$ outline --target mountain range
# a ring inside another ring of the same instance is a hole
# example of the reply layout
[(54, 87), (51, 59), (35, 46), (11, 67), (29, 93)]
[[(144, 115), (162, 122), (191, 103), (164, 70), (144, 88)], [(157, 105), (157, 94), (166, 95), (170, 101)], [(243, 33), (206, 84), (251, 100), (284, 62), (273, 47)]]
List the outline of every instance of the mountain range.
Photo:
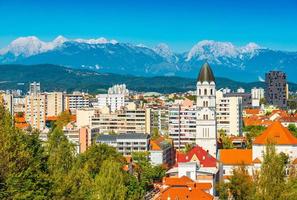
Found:
[[(29, 83), (35, 81), (40, 82), (42, 90), (47, 91), (67, 91), (69, 92), (77, 90), (86, 91), (92, 93), (106, 92), (106, 89), (115, 84), (120, 84), (125, 83), (129, 89), (143, 92), (150, 91), (164, 93), (183, 92), (191, 90), (196, 90), (196, 79), (173, 76), (139, 77), (141, 76), (122, 75), (109, 73), (101, 73), (86, 69), (74, 69), (55, 65), (44, 64), (40, 65), (0, 65), (0, 90), (13, 89), (22, 89), (23, 91), (27, 91), (29, 87)], [(253, 87), (264, 87), (264, 82), (254, 82), (248, 83), (235, 81), (225, 78), (216, 77), (216, 84), (218, 89), (228, 87), (233, 90), (242, 87), (249, 91)], [(297, 89), (297, 84), (289, 83), (290, 89), (296, 91)]]
[(114, 73), (124, 75), (129, 75), (150, 77), (155, 76), (180, 76), (190, 78), (194, 78), (197, 74), (202, 64), (206, 61), (211, 65), (216, 76), (223, 77), (227, 77), (234, 80), (246, 82), (253, 81), (263, 81), (266, 72), (270, 70), (278, 70), (285, 71), (288, 75), (288, 81), (297, 82), (297, 77), (294, 76), (297, 65), (297, 52), (280, 51), (262, 47), (257, 44), (251, 42), (244, 46), (236, 46), (229, 42), (221, 42), (209, 40), (204, 40), (199, 42), (186, 52), (180, 53), (176, 53), (167, 45), (163, 43), (151, 48), (144, 45), (137, 45), (119, 42), (115, 40), (109, 40), (105, 38), (91, 39), (70, 39), (60, 36), (49, 42), (44, 42), (33, 35), (28, 37), (20, 37), (13, 41), (6, 47), (0, 50), (0, 64), (24, 64), (28, 65), (41, 64), (49, 64), (60, 65), (76, 69), (86, 69), (101, 73)]

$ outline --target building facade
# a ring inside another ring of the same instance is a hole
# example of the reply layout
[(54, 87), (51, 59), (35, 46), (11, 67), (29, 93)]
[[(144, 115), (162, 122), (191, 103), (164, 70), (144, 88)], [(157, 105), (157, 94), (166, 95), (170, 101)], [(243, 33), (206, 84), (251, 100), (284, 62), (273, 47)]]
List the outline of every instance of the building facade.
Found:
[(265, 91), (265, 98), (268, 104), (280, 107), (280, 108), (284, 108), (287, 107), (287, 97), (288, 93), (287, 84), (287, 77), (285, 73), (280, 71), (271, 71), (268, 73), (266, 73), (265, 78), (265, 82), (266, 86)]
[(243, 127), (242, 118), (242, 98), (240, 97), (226, 97), (224, 96), (222, 91), (217, 91), (216, 94), (216, 108), (217, 126), (217, 130), (224, 130), (227, 135), (242, 135), (242, 125)]
[(196, 131), (197, 129), (196, 136), (196, 143), (204, 149), (208, 151), (212, 156), (216, 158), (217, 152), (217, 135), (216, 112), (216, 88), (215, 79), (212, 71), (207, 62), (201, 68), (200, 72), (197, 79), (197, 115), (196, 126), (197, 124)]
[(169, 107), (169, 115), (168, 113), (169, 119), (169, 126), (168, 124), (169, 131), (169, 136), (172, 140), (173, 138), (174, 146), (175, 148), (180, 149), (184, 149), (187, 143), (188, 144), (195, 144), (196, 140), (196, 109), (191, 100), (187, 99), (185, 99), (185, 100), (179, 103), (175, 103), (175, 104)]

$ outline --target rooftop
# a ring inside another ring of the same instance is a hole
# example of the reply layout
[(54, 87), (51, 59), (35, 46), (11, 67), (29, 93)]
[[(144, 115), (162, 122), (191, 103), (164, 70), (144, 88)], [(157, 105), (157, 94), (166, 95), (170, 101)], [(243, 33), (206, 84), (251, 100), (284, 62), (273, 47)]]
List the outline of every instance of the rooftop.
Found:
[(297, 138), (293, 136), (291, 132), (286, 128), (278, 121), (274, 121), (264, 132), (263, 130), (262, 134), (255, 138), (253, 144), (260, 145), (264, 145), (268, 143), (269, 142), (271, 142), (277, 145), (297, 145)]
[(197, 82), (199, 82), (203, 83), (205, 81), (209, 83), (211, 82), (215, 82), (215, 79), (212, 71), (210, 66), (207, 62), (205, 63), (204, 63), (200, 70), (199, 74), (197, 78)]
[(225, 165), (248, 165), (252, 164), (253, 160), (252, 159), (252, 150), (250, 149), (222, 149), (218, 152), (220, 152), (220, 161)]

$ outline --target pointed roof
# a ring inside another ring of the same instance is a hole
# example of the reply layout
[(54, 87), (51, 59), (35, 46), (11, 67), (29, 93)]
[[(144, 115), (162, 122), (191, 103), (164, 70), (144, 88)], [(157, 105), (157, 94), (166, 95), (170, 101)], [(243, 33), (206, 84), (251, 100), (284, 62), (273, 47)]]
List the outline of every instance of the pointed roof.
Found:
[(197, 145), (198, 146), (193, 147), (190, 151), (186, 153), (182, 152), (176, 152), (176, 164), (180, 163), (191, 162), (195, 162), (199, 161), (201, 167), (216, 167), (217, 163), (217, 159), (212, 156), (205, 150), (201, 147)]
[(267, 144), (267, 142), (271, 140), (271, 141), (277, 145), (297, 145), (297, 138), (293, 136), (291, 132), (286, 128), (278, 121), (274, 121), (264, 132), (263, 130), (262, 134), (257, 137), (256, 138), (253, 143), (254, 144), (263, 145)]
[(205, 63), (204, 63), (200, 70), (199, 74), (197, 78), (197, 82), (201, 82), (201, 83), (205, 81), (209, 83), (213, 81), (214, 83), (215, 81), (215, 79), (212, 71), (210, 66), (207, 62)]

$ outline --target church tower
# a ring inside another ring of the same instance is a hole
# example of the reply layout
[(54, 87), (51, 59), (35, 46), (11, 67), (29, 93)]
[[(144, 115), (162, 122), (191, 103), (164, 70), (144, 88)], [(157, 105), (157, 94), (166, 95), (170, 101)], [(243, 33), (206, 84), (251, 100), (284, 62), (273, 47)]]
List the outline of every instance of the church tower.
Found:
[(216, 158), (217, 154), (217, 139), (216, 116), (216, 96), (215, 79), (212, 71), (208, 63), (205, 63), (201, 68), (197, 80), (197, 118), (196, 143), (204, 149), (209, 152), (209, 154)]

